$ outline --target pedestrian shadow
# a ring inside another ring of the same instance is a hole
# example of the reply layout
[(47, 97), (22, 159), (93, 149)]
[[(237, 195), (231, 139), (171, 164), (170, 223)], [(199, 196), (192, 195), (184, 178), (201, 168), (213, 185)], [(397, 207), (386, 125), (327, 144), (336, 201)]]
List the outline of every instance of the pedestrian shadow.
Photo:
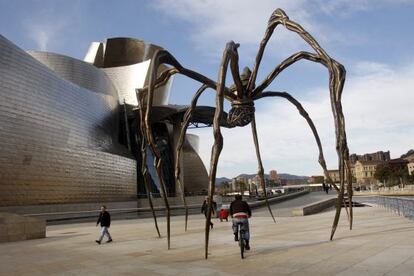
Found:
[(46, 238), (40, 240), (46, 241), (46, 242), (50, 241), (50, 242), (62, 240), (73, 238), (81, 237), (84, 236), (88, 236), (92, 234), (88, 233), (83, 233), (70, 232), (66, 233), (63, 233), (55, 234), (51, 236), (48, 236), (46, 232)]

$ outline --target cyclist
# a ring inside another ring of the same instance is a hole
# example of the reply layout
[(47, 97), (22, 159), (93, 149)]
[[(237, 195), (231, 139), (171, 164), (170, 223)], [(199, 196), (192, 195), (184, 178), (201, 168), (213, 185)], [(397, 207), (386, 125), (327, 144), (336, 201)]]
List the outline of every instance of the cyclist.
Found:
[(250, 251), (249, 241), (250, 237), (249, 232), (249, 223), (248, 218), (252, 217), (251, 216), (251, 210), (247, 202), (242, 200), (242, 195), (236, 195), (234, 200), (230, 205), (230, 215), (232, 216), (233, 220), (232, 219), (233, 224), (232, 227), (234, 235), (234, 239), (235, 241), (239, 241), (238, 232), (238, 226), (240, 223), (240, 229), (245, 231), (244, 232), (244, 236), (246, 243), (245, 249)]

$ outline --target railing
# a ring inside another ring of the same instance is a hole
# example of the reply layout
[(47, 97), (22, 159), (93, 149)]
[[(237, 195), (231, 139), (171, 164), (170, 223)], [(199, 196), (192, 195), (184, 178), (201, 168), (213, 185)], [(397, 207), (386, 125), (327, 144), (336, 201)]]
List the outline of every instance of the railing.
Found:
[(403, 216), (408, 218), (414, 221), (414, 198), (401, 197), (381, 196), (373, 196), (371, 197), (363, 197), (363, 200), (356, 198), (355, 197), (355, 201), (361, 201), (369, 203), (373, 203), (378, 205), (386, 209), (399, 215), (399, 216)]
[[(208, 195), (208, 192), (206, 191), (201, 191), (197, 192), (187, 192), (186, 191), (185, 196), (204, 196)], [(167, 196), (170, 197), (181, 197), (181, 195), (177, 193), (168, 193)], [(162, 194), (158, 193), (151, 193), (152, 197), (155, 198), (162, 198)], [(143, 198), (147, 198), (147, 194), (146, 193), (144, 194), (141, 193), (137, 195), (138, 200), (139, 199)]]

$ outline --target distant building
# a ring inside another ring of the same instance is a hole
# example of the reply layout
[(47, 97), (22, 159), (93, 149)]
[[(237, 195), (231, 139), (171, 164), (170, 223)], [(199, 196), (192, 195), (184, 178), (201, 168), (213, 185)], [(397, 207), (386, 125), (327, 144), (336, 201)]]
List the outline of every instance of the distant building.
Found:
[(237, 177), (232, 179), (231, 184), (232, 190), (235, 192), (239, 192), (240, 190), (244, 190), (249, 188), (249, 186), (248, 179), (245, 177)]
[(372, 160), (370, 161), (357, 161), (355, 164), (355, 176), (357, 184), (367, 186), (365, 185), (378, 184), (378, 180), (375, 179), (374, 176), (378, 165), (384, 163), (384, 161)]
[(379, 152), (371, 153), (367, 153), (362, 155), (352, 154), (351, 154), (349, 158), (351, 163), (354, 164), (358, 161), (388, 161), (391, 159), (390, 156), (390, 151), (385, 152), (381, 151), (377, 151)]
[(414, 175), (414, 150), (409, 150), (407, 153), (402, 155), (401, 158), (402, 158), (407, 161), (408, 161), (407, 167), (409, 175)]
[(231, 181), (231, 187), (232, 191), (235, 191), (236, 189), (236, 184), (237, 182), (236, 178), (233, 178)]
[(312, 176), (308, 179), (308, 183), (313, 184), (322, 183), (324, 180), (324, 176), (320, 175), (321, 176)]
[(257, 175), (251, 179), (251, 183), (259, 189), (261, 188), (261, 183), (259, 175)]
[(412, 162), (410, 162), (407, 164), (408, 170), (409, 175), (414, 175), (414, 161)]
[[(330, 177), (334, 183), (339, 183), (340, 181), (340, 177), (339, 170), (328, 170), (328, 173)], [(325, 182), (327, 182), (326, 176), (325, 178)]]
[[(400, 158), (392, 159), (390, 157), (390, 153), (388, 150), (387, 152), (379, 151), (375, 153), (369, 153), (361, 155), (353, 154), (350, 155), (350, 168), (354, 184), (355, 182), (360, 186), (366, 186), (380, 183), (374, 176), (378, 165), (383, 164), (387, 164), (394, 169), (400, 168), (406, 166), (410, 175), (414, 175), (414, 150), (410, 150)], [(340, 182), (339, 171), (337, 170), (328, 170), (328, 172), (333, 181), (336, 183)], [(312, 182), (312, 176), (311, 179)]]
[(259, 175), (255, 175), (257, 176), (253, 177), (252, 181), (258, 184), (260, 184), (260, 176)]
[(248, 182), (246, 177), (237, 177), (236, 180), (241, 183), (245, 184), (249, 183)]
[(409, 161), (405, 159), (401, 158), (397, 158), (395, 159), (391, 159), (391, 160), (387, 162), (393, 170), (398, 170), (407, 168)]
[[(328, 173), (334, 183), (340, 183), (340, 175), (339, 170), (328, 170)], [(355, 168), (352, 164), (351, 166), (351, 172), (353, 179), (355, 176)], [(325, 183), (328, 183), (327, 178), (324, 176)], [(345, 182), (347, 179), (346, 174), (345, 176)]]
[(414, 161), (414, 150), (412, 149), (410, 150), (405, 154), (404, 154), (399, 158), (402, 158), (411, 162), (412, 161)]
[(272, 180), (276, 182), (279, 181), (279, 177), (276, 170), (272, 170), (269, 172), (269, 176), (270, 180)]

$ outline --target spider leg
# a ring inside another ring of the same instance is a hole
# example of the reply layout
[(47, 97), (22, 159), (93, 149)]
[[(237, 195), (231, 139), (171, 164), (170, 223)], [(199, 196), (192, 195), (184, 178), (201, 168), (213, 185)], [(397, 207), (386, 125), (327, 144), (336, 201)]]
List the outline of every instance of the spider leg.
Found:
[(276, 223), (276, 221), (273, 214), (270, 206), (268, 201), (266, 187), (264, 176), (264, 170), (261, 159), (259, 145), (258, 141), (256, 125), (255, 117), (253, 114), (253, 118), (251, 122), (252, 133), (254, 141), (257, 159), (258, 161), (258, 174), (260, 178), (261, 185), (264, 193), (266, 204), (274, 222)]
[[(309, 115), (298, 100), (297, 100), (287, 92), (264, 92), (259, 96), (254, 99), (258, 99), (266, 97), (280, 97), (284, 98), (293, 104), (298, 110), (300, 114), (307, 122), (312, 131), (313, 134), (318, 147), (319, 152), (319, 156), (318, 161), (322, 168), (325, 176), (328, 181), (335, 189), (340, 194), (340, 189), (333, 181), (328, 172), (325, 159), (324, 157), (322, 145), (316, 127), (313, 122)], [(346, 207), (346, 203), (344, 199), (342, 199), (342, 203), (343, 203), (347, 211), (348, 217), (350, 220), (350, 216)]]
[(186, 203), (184, 183), (181, 180), (181, 152), (185, 139), (186, 132), (192, 116), (194, 112), (198, 99), (208, 86), (204, 84), (196, 93), (193, 97), (192, 101), (190, 106), (185, 113), (179, 137), (177, 143), (176, 148), (175, 171), (175, 176), (176, 182), (180, 188), (183, 202), (185, 207), (185, 231), (187, 231), (188, 219), (188, 207)]
[[(161, 192), (164, 202), (166, 210), (167, 224), (167, 231), (168, 249), (170, 249), (170, 208), (168, 200), (168, 195), (163, 176), (161, 171), (164, 161), (159, 150), (158, 149), (153, 134), (151, 120), (153, 98), (154, 96), (155, 88), (168, 80), (174, 73), (179, 73), (200, 82), (215, 89), (219, 86), (215, 82), (206, 77), (201, 74), (183, 67), (167, 50), (157, 50), (154, 54), (150, 65), (148, 86), (141, 89), (145, 92), (146, 100), (146, 104), (144, 120), (144, 130), (146, 138), (146, 141), (149, 145), (154, 156), (154, 166), (156, 169), (157, 175), (160, 182)], [(161, 64), (167, 64), (174, 67), (161, 73), (160, 77), (158, 77), (158, 69)], [(233, 100), (235, 96), (229, 92), (229, 88), (223, 87), (223, 96)]]
[(263, 90), (267, 88), (276, 77), (284, 70), (291, 65), (303, 59), (315, 62), (320, 63), (326, 66), (326, 63), (319, 57), (315, 54), (309, 52), (303, 51), (301, 51), (294, 54), (287, 58), (283, 61), (277, 66), (275, 68), (254, 90), (252, 96), (256, 97), (261, 94)]
[(139, 114), (140, 126), (139, 124), (142, 139), (141, 142), (141, 154), (142, 162), (141, 171), (144, 177), (144, 183), (146, 191), (147, 196), (152, 213), (153, 216), (156, 229), (159, 238), (161, 238), (161, 236), (158, 225), (156, 216), (153, 205), (151, 192), (149, 182), (149, 180), (151, 177), (148, 170), (147, 161), (147, 152), (146, 154), (147, 145), (146, 138), (144, 134), (144, 122), (143, 118), (144, 118), (143, 114), (144, 112), (142, 108), (144, 106), (143, 104), (144, 98), (143, 100), (142, 94), (137, 93), (138, 102), (139, 106)]
[(268, 22), (268, 25), (266, 29), (265, 34), (260, 44), (258, 52), (256, 56), (255, 64), (254, 65), (252, 71), (252, 73), (249, 79), (247, 87), (247, 91), (252, 91), (254, 88), (258, 72), (259, 67), (262, 59), (265, 48), (274, 31), (278, 24), (284, 24), (283, 17), (284, 12), (280, 9), (276, 9), (272, 14)]
[[(253, 94), (254, 99), (262, 98), (262, 91), (285, 69), (289, 66), (303, 59), (323, 64), (323, 65), (327, 66), (325, 60), (312, 53), (303, 51), (295, 53), (286, 59), (273, 70), (261, 83), (254, 91)], [(349, 207), (350, 211), (348, 213), (348, 208), (344, 199), (344, 204), (350, 224), (350, 229), (352, 229), (352, 204)], [(339, 188), (333, 182), (327, 171), (324, 170), (324, 174), (328, 181), (335, 189), (339, 194)], [(351, 181), (348, 181), (348, 187), (347, 191), (352, 191), (352, 182), (352, 178), (348, 177)], [(351, 203), (352, 203), (352, 192), (348, 192), (348, 197)], [(350, 173), (350, 168), (346, 168), (347, 172)], [(270, 92), (264, 92), (264, 94), (268, 94)], [(326, 163), (324, 166), (326, 167)]]
[[(176, 149), (176, 156), (175, 165), (176, 163), (175, 171), (175, 175), (176, 181), (181, 190), (183, 196), (183, 200), (186, 211), (185, 218), (185, 231), (187, 230), (188, 216), (188, 209), (185, 200), (184, 190), (184, 186), (181, 180), (181, 171), (180, 166), (181, 150), (184, 143), (185, 137), (186, 132), (190, 121), (194, 112), (197, 102), (202, 93), (208, 88), (208, 85), (203, 85), (196, 93), (193, 97), (190, 108), (186, 112), (184, 115), (184, 119), (181, 130)], [(243, 93), (243, 86), (240, 78), (239, 69), (239, 57), (237, 51), (239, 44), (234, 44), (233, 42), (232, 54), (230, 57), (231, 61), (230, 63), (231, 71), (236, 87), (236, 93), (241, 97), (240, 93)]]
[(210, 165), (209, 181), (208, 196), (208, 209), (205, 227), (205, 258), (208, 259), (208, 252), (209, 236), (210, 226), (213, 204), (213, 195), (214, 195), (217, 167), (220, 154), (223, 147), (223, 139), (220, 128), (220, 123), (223, 111), (223, 104), (225, 93), (225, 82), (227, 70), (231, 57), (235, 53), (235, 49), (237, 49), (237, 45), (233, 42), (229, 42), (226, 46), (223, 55), (218, 77), (217, 87), (216, 102), (216, 108), (213, 123), (214, 143), (212, 149)]
[[(318, 146), (319, 152), (319, 162), (324, 171), (324, 173), (328, 181), (337, 190), (338, 194), (336, 205), (336, 211), (331, 233), (330, 239), (332, 240), (339, 221), (340, 212), (343, 203), (347, 212), (350, 223), (350, 229), (352, 226), (352, 199), (350, 195), (352, 192), (352, 186), (347, 185), (350, 192), (348, 192), (350, 205), (350, 210), (348, 213), (347, 205), (345, 201), (344, 194), (344, 185), (343, 178), (341, 178), (341, 184), (339, 188), (336, 185), (332, 180), (328, 173), (325, 160), (323, 154), (321, 143), (316, 128), (308, 114), (303, 108), (301, 104), (289, 94), (285, 92), (263, 92), (258, 96), (254, 98), (257, 99), (264, 97), (268, 97), (273, 96), (282, 97), (288, 100), (297, 107), (300, 113), (307, 121), (313, 133)], [(347, 170), (347, 174), (348, 182), (349, 184), (350, 176), (349, 162), (345, 163), (344, 159), (340, 157), (340, 167), (343, 166), (342, 168)]]
[(235, 92), (238, 98), (242, 98), (248, 95), (243, 95), (244, 91), (242, 82), (240, 77), (239, 68), (239, 56), (237, 50), (239, 46), (239, 44), (235, 44), (234, 48), (230, 57), (231, 60), (230, 65), (231, 71), (235, 86), (236, 86), (236, 90)]
[[(154, 89), (165, 84), (169, 79), (173, 75), (178, 73), (184, 75), (209, 87), (213, 89), (217, 89), (217, 83), (205, 76), (199, 73), (184, 67), (178, 62), (172, 54), (165, 50), (157, 50), (154, 54), (149, 68), (150, 76), (151, 81), (149, 81), (147, 86), (143, 87), (141, 90), (149, 94), (149, 90), (151, 89), (153, 94)], [(237, 98), (227, 87), (224, 87), (224, 97), (230, 100)], [(161, 64), (165, 64), (169, 65), (173, 67), (162, 72), (158, 78), (157, 76), (158, 72), (158, 68)], [(239, 44), (235, 44), (235, 48), (236, 50)]]
[[(341, 98), (346, 73), (344, 67), (328, 55), (321, 47), (318, 43), (302, 26), (295, 22), (290, 20), (283, 10), (277, 9), (272, 15), (269, 20), (268, 29), (273, 30), (278, 24), (282, 24), (289, 30), (296, 33), (315, 50), (316, 54), (311, 57), (307, 54), (309, 60), (316, 61), (326, 66), (329, 72), (329, 82), (331, 106), (335, 122), (336, 142), (336, 148), (339, 162), (340, 186), (340, 191), (338, 195), (337, 208), (331, 234), (331, 239), (333, 238), (339, 219), (342, 201), (344, 197), (345, 183), (345, 175), (350, 176), (349, 157), (349, 150), (347, 144), (345, 125), (345, 120), (342, 109)], [(352, 179), (348, 179), (348, 196), (350, 209), (352, 207)], [(253, 88), (256, 75), (252, 75), (250, 88)], [(254, 89), (252, 95), (256, 96), (260, 94), (260, 90)], [(350, 228), (352, 228), (352, 212), (350, 212)], [(260, 50), (258, 56), (261, 60)], [(316, 58), (318, 60), (312, 60)]]
[[(352, 178), (349, 177), (350, 173), (349, 160), (349, 152), (346, 141), (346, 135), (341, 103), (340, 98), (344, 82), (345, 72), (342, 66), (338, 63), (331, 60), (332, 64), (332, 70), (330, 70), (330, 78), (331, 104), (335, 120), (336, 138), (336, 145), (339, 162), (339, 169), (341, 181), (336, 206), (336, 213), (335, 215), (330, 238), (332, 240), (338, 224), (342, 205), (344, 201), (345, 181), (345, 170), (348, 177), (348, 196), (350, 212), (345, 205), (350, 223), (350, 229), (352, 229), (353, 214), (352, 209)], [(314, 56), (302, 51), (298, 56), (299, 57), (314, 61)], [(321, 59), (320, 63), (327, 65), (325, 61)], [(289, 63), (293, 63), (298, 60), (292, 59)], [(259, 98), (262, 94), (258, 94), (255, 98)], [(286, 68), (287, 67), (281, 66), (281, 68)], [(331, 67), (327, 66), (328, 70)], [(326, 171), (324, 175), (327, 175)]]
[[(166, 209), (167, 231), (168, 249), (170, 249), (170, 208), (168, 200), (168, 195), (161, 169), (162, 169), (163, 161), (161, 154), (156, 145), (155, 139), (154, 139), (150, 121), (148, 115), (148, 110), (152, 108), (152, 98), (150, 95), (144, 95), (143, 93), (143, 97), (147, 96), (147, 104), (145, 110), (145, 114), (142, 118), (143, 131), (145, 135), (144, 143), (142, 153), (143, 160), (141, 161), (146, 164), (146, 150), (148, 145), (149, 145), (154, 157), (154, 165), (160, 183), (161, 193), (164, 203)], [(147, 167), (146, 168), (144, 176), (146, 179), (150, 177)], [(151, 99), (150, 104), (148, 99)]]
[[(345, 190), (345, 176), (348, 176), (347, 183), (347, 193), (349, 202), (350, 214), (350, 229), (352, 229), (353, 214), (352, 209), (352, 197), (353, 193), (352, 188), (352, 181), (349, 163), (349, 150), (347, 144), (345, 125), (345, 120), (342, 109), (341, 97), (346, 74), (343, 66), (329, 56), (320, 46), (317, 42), (303, 27), (287, 18), (285, 25), (287, 29), (297, 33), (306, 41), (325, 62), (330, 74), (330, 79), (331, 105), (335, 121), (337, 144), (336, 146), (339, 159), (339, 169), (341, 180), (341, 188)], [(339, 214), (336, 214), (334, 221), (334, 226), (331, 235), (331, 240), (335, 232), (337, 221), (339, 220)]]

